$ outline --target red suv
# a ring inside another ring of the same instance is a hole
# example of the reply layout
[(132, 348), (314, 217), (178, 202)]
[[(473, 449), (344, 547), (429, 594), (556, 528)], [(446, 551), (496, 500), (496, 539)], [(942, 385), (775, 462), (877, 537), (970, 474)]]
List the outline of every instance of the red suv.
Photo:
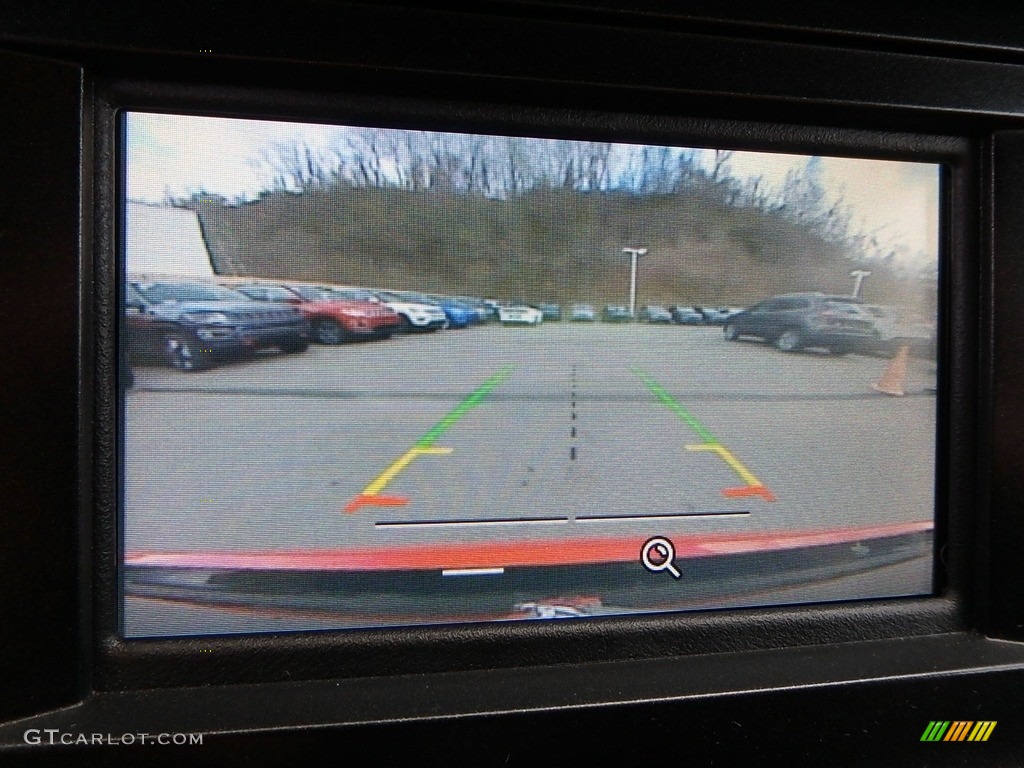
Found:
[(286, 285), (280, 284), (244, 284), (231, 286), (236, 290), (256, 300), (293, 304), (310, 320), (313, 339), (324, 344), (335, 344), (362, 339), (384, 339), (389, 337), (401, 327), (401, 317), (382, 303), (352, 298), (341, 289), (319, 286)]

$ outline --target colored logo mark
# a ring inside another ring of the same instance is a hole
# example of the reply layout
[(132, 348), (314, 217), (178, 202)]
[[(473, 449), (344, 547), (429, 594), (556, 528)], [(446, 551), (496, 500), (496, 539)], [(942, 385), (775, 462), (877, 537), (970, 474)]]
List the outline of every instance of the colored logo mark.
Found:
[(971, 741), (988, 741), (998, 721), (930, 721), (919, 741), (935, 742), (940, 741), (956, 742)]

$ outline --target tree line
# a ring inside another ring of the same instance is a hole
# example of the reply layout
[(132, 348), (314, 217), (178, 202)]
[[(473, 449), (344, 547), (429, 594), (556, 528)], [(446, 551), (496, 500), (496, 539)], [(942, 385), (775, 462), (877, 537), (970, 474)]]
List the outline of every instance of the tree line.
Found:
[[(894, 262), (900, 251), (875, 232), (859, 231), (853, 224), (852, 210), (841, 195), (830, 195), (824, 182), (822, 159), (808, 156), (803, 164), (790, 170), (780, 186), (771, 189), (762, 176), (739, 178), (732, 171), (733, 151), (583, 141), (367, 128), (347, 128), (335, 130), (330, 141), (315, 145), (303, 139), (272, 142), (249, 160), (265, 181), (263, 195), (303, 193), (334, 188), (397, 190), (451, 194), (506, 200), (542, 191), (558, 190), (586, 194), (624, 194), (640, 196), (688, 195), (715, 205), (753, 209), (797, 225), (843, 249), (851, 259)], [(209, 193), (199, 192), (173, 203), (192, 208), (198, 198), (209, 199)]]

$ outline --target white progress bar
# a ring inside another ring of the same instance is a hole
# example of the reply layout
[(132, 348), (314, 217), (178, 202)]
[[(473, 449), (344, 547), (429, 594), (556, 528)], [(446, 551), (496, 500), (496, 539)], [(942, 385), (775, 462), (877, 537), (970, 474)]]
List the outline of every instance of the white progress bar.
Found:
[(450, 569), (442, 570), (442, 576), (474, 576), (497, 575), (502, 575), (505, 570), (502, 566), (497, 568), (478, 568), (456, 569)]

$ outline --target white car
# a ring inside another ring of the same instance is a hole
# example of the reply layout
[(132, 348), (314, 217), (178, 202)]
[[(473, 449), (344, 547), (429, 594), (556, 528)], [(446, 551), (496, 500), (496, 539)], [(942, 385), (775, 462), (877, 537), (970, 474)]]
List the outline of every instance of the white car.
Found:
[(898, 335), (897, 326), (897, 316), (895, 311), (891, 307), (876, 305), (871, 305), (863, 304), (858, 307), (870, 316), (878, 333), (879, 337), (882, 341), (890, 341)]
[(535, 326), (541, 324), (543, 317), (543, 313), (539, 310), (531, 307), (519, 305), (513, 306), (501, 306), (498, 308), (499, 320), (504, 324), (522, 324)]
[(382, 303), (400, 316), (403, 330), (407, 332), (415, 330), (430, 331), (448, 328), (448, 321), (443, 309), (439, 305), (425, 304), (409, 301), (400, 295), (389, 292), (379, 292), (375, 294)]
[(572, 305), (570, 312), (570, 320), (574, 322), (594, 322), (596, 319), (596, 311), (593, 305), (577, 303)]

